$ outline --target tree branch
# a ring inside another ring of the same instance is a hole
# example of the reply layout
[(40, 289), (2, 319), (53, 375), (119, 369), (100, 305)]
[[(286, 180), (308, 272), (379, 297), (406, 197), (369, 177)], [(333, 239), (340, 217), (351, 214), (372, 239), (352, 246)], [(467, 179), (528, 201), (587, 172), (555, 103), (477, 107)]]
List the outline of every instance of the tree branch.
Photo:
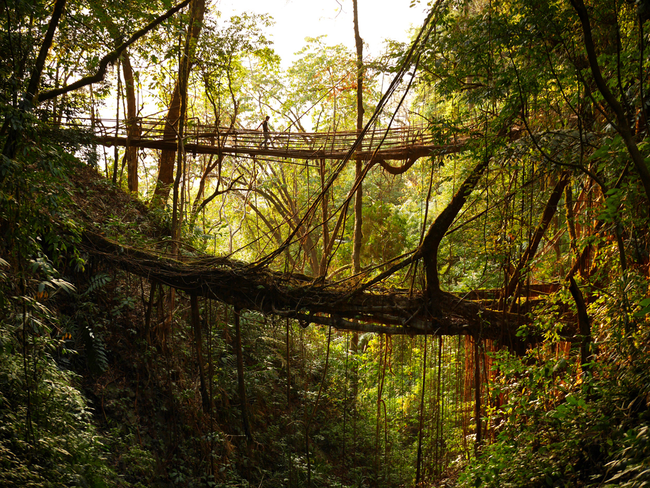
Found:
[(487, 168), (489, 159), (485, 158), (484, 160), (478, 163), (470, 174), (465, 180), (458, 191), (447, 206), (431, 225), (421, 245), (413, 257), (415, 259), (424, 258), (428, 292), (430, 296), (439, 291), (440, 287), (437, 266), (437, 255), (439, 246), (442, 239), (478, 182), (485, 169)]
[(32, 102), (36, 95), (47, 56), (49, 52), (58, 24), (66, 3), (66, 0), (57, 0), (55, 4), (51, 20), (50, 21), (46, 35), (44, 39), (32, 73), (25, 97), (25, 101), (30, 104)]
[(154, 20), (146, 26), (135, 33), (126, 41), (100, 60), (99, 67), (96, 73), (85, 77), (67, 86), (46, 91), (40, 95), (35, 97), (39, 101), (43, 101), (48, 100), (78, 89), (85, 86), (102, 81), (106, 73), (108, 66), (117, 60), (125, 49), (143, 37), (166, 20), (189, 4), (191, 0), (184, 0), (183, 2), (172, 8), (162, 15)]
[(623, 107), (610, 90), (603, 78), (599, 67), (588, 14), (587, 9), (583, 0), (571, 0), (572, 5), (579, 17), (583, 30), (585, 47), (592, 74), (597, 87), (606, 102), (615, 115), (617, 120), (618, 124), (616, 129), (621, 136), (627, 148), (642, 182), (648, 201), (650, 201), (650, 172), (644, 158), (635, 142)]
[(514, 293), (520, 283), (521, 276), (524, 269), (531, 261), (535, 255), (538, 247), (556, 212), (557, 206), (566, 186), (570, 180), (570, 173), (566, 170), (561, 176), (554, 188), (545, 207), (542, 217), (526, 250), (522, 255), (506, 287), (504, 299), (506, 299)]

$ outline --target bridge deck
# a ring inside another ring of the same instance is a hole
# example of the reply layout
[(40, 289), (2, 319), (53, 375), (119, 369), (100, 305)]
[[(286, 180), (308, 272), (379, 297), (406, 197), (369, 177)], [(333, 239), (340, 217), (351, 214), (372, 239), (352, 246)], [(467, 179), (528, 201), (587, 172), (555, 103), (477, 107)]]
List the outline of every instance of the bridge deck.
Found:
[[(301, 159), (344, 159), (355, 142), (358, 134), (354, 131), (320, 132), (311, 133), (286, 131), (269, 133), (269, 139), (265, 141), (264, 132), (255, 130), (222, 128), (190, 120), (183, 140), (186, 152), (205, 154), (225, 154)], [(423, 126), (405, 127), (406, 128), (377, 129), (368, 132), (353, 156), (369, 161), (373, 156), (377, 159), (394, 160), (403, 160), (437, 154), (456, 152), (463, 146), (461, 141), (445, 144), (436, 143), (434, 135)], [(140, 137), (127, 139), (127, 123), (108, 119), (96, 119), (93, 123), (85, 119), (65, 126), (92, 128), (99, 144), (106, 145), (130, 146), (146, 148), (175, 150), (177, 146), (176, 138), (164, 139), (165, 120), (144, 118), (138, 120), (140, 131)]]

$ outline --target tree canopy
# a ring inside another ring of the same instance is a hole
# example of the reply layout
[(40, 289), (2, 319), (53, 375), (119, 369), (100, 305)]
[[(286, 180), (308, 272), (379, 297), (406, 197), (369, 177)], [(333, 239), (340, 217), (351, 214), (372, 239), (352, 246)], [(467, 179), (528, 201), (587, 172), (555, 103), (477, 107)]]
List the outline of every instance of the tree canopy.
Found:
[[(258, 11), (221, 19), (218, 5), (200, 0), (143, 2), (6, 1), (1, 12), (0, 180), (0, 485), (163, 486), (442, 486), (443, 479), (458, 486), (641, 486), (650, 480), (649, 456), (650, 172), (647, 1), (442, 0), (428, 3), (428, 13), (408, 44), (389, 42), (380, 56), (368, 56), (357, 19), (365, 14), (353, 0), (355, 23), (348, 28), (357, 50), (329, 43), (327, 37), (307, 38), (285, 69), (266, 32), (274, 19)], [(402, 134), (414, 152), (380, 152), (383, 134)], [(323, 148), (343, 132), (349, 142), (335, 159)], [(280, 144), (303, 140), (313, 154), (281, 152)], [(141, 144), (156, 132), (164, 146)], [(434, 142), (425, 153), (415, 134)], [(213, 150), (197, 150), (198, 137)]]

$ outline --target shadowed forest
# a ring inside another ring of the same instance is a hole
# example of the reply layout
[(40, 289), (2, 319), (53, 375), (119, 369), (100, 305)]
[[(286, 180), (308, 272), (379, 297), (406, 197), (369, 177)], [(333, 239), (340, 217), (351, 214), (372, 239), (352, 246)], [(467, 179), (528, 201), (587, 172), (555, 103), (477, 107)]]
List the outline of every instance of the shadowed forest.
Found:
[(328, 44), (327, 37), (296, 39), (296, 58), (285, 67), (267, 34), (274, 18), (257, 11), (224, 19), (216, 1), (149, 1), (4, 0), (0, 13), (0, 147), (0, 485), (10, 487), (650, 487), (650, 50), (649, 0), (412, 0), (429, 12), (405, 44), (387, 40), (380, 55), (368, 55), (356, 0), (341, 3), (355, 14), (348, 33), (356, 48)]

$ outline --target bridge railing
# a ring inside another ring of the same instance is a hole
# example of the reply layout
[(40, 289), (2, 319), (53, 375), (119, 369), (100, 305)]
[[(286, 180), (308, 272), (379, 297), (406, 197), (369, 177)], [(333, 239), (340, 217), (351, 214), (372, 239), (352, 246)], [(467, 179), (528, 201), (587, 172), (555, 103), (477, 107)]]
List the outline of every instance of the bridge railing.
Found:
[[(186, 125), (184, 136), (185, 143), (232, 148), (251, 149), (264, 148), (289, 151), (309, 151), (336, 152), (349, 150), (359, 136), (356, 131), (306, 132), (270, 132), (267, 139), (262, 131), (242, 128), (226, 128), (203, 123), (198, 119), (189, 119)], [(79, 118), (66, 122), (67, 126), (92, 129), (96, 134), (107, 138), (114, 137), (126, 138), (129, 124), (137, 123), (140, 128), (140, 139), (164, 141), (176, 141), (176, 136), (165, 137), (166, 119), (143, 117), (135, 120), (124, 120)], [(410, 126), (387, 129), (377, 128), (368, 132), (357, 150), (365, 152), (373, 151), (381, 144), (382, 149), (401, 148), (408, 146), (434, 144), (434, 135), (423, 126)]]

